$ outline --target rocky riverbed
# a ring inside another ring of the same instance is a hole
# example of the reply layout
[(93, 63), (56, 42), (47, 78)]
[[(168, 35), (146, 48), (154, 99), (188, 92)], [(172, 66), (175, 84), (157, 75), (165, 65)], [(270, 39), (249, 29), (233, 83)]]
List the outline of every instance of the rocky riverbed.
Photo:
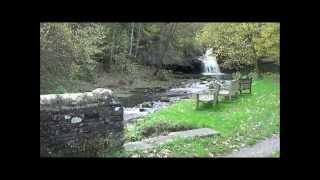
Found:
[(156, 112), (182, 99), (187, 99), (192, 98), (193, 95), (200, 91), (207, 90), (209, 81), (202, 79), (188, 79), (188, 80), (181, 82), (179, 86), (172, 88), (164, 89), (166, 88), (140, 88), (133, 91), (129, 92), (127, 96), (122, 95), (119, 99), (122, 104), (123, 102), (124, 108), (124, 120), (125, 124), (136, 122), (140, 118), (152, 113)]
[[(158, 111), (182, 99), (189, 99), (198, 92), (208, 89), (208, 84), (212, 78), (205, 76), (201, 77), (197, 77), (185, 79), (180, 79), (168, 86), (158, 87), (142, 87), (131, 89), (124, 90), (115, 92), (116, 95), (121, 104), (124, 106), (124, 120), (125, 124), (135, 123), (138, 119), (147, 115)], [(219, 81), (224, 83), (224, 80)]]

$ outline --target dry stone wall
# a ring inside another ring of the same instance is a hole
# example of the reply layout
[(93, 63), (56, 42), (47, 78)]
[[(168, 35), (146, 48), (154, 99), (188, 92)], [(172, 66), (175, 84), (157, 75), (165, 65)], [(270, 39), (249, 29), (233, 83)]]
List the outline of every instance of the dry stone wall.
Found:
[(40, 95), (40, 156), (45, 157), (67, 157), (65, 156), (78, 157), (86, 156), (93, 157), (99, 156), (103, 153), (121, 148), (124, 142), (123, 133), (123, 108), (112, 94), (112, 90), (99, 88), (91, 92), (66, 94), (56, 95), (58, 94)]

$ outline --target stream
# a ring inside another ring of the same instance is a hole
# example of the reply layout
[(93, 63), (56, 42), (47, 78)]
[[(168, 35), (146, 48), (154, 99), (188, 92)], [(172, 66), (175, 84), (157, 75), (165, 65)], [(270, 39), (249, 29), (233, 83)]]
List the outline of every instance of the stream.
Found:
[[(232, 79), (231, 74), (221, 73), (216, 57), (213, 53), (213, 49), (209, 47), (204, 55), (199, 58), (202, 62), (203, 66), (203, 70), (200, 76), (195, 74), (191, 75), (191, 79), (180, 79), (179, 82), (174, 84), (173, 87), (165, 87), (143, 88), (137, 88), (124, 92), (116, 94), (120, 102), (124, 108), (124, 123), (126, 124), (134, 122), (138, 119), (149, 114), (160, 110), (182, 99), (188, 99), (198, 92), (208, 89), (209, 81), (213, 79), (213, 78), (219, 80), (223, 84), (228, 80)], [(181, 77), (186, 77), (189, 75), (185, 74)]]
[(136, 122), (136, 120), (147, 115), (158, 111), (182, 99), (191, 98), (193, 90), (195, 92), (195, 84), (200, 84), (200, 79), (189, 79), (178, 83), (172, 87), (164, 87), (142, 88), (135, 88), (134, 90), (130, 90), (126, 92), (122, 92), (117, 94), (118, 99), (124, 108), (124, 124), (132, 123)]
[(135, 122), (142, 117), (160, 110), (167, 107), (172, 104), (180, 100), (185, 99), (190, 99), (195, 94), (200, 91), (208, 89), (208, 83), (209, 83), (208, 79), (201, 79), (198, 78), (194, 79), (187, 79), (182, 81), (173, 87), (169, 87), (165, 88), (164, 87), (146, 88), (136, 88), (133, 90), (116, 94), (120, 102), (124, 108), (124, 124), (130, 124)]

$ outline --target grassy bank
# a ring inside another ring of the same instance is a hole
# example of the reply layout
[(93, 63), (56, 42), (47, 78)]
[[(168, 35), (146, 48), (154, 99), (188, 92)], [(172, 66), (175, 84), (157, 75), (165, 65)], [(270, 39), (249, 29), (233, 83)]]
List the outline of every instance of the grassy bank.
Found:
[(160, 134), (164, 134), (169, 131), (183, 129), (190, 129), (207, 127), (218, 131), (222, 134), (216, 137), (200, 138), (185, 140), (180, 139), (152, 150), (146, 151), (124, 152), (126, 151), (117, 152), (111, 156), (120, 157), (214, 157), (228, 153), (235, 149), (238, 149), (247, 145), (253, 145), (258, 141), (279, 132), (280, 120), (280, 87), (278, 77), (272, 76), (268, 76), (262, 79), (254, 81), (251, 95), (242, 95), (232, 101), (224, 100), (221, 99), (220, 104), (216, 106), (202, 106), (200, 110), (195, 110), (195, 100), (187, 100), (181, 101), (159, 112), (152, 114), (132, 127), (127, 129), (126, 136), (129, 141), (134, 141), (151, 136), (155, 136)]

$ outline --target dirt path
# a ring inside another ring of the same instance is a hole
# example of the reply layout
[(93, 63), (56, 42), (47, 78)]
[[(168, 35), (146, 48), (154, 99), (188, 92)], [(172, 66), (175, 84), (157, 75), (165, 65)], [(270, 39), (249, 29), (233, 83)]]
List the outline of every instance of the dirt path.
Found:
[(223, 157), (272, 157), (272, 153), (279, 151), (280, 151), (280, 139), (279, 135), (275, 135), (270, 138), (262, 141), (252, 146), (241, 149), (238, 151), (228, 155), (227, 155)]

